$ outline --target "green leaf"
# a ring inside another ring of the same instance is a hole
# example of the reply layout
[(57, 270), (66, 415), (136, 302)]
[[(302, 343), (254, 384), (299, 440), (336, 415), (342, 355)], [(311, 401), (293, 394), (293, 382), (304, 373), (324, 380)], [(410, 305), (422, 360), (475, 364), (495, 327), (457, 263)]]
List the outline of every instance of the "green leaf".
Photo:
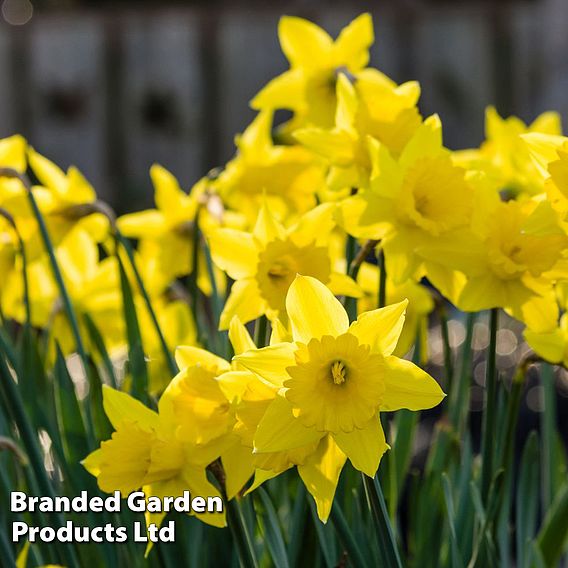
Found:
[(315, 504), (311, 496), (307, 494), (307, 498), (311, 514), (322, 554), (327, 568), (334, 568), (337, 564), (337, 555), (331, 526), (325, 525), (321, 522), (318, 516)]
[(525, 444), (521, 458), (516, 496), (516, 555), (519, 568), (530, 568), (530, 543), (535, 534), (537, 521), (539, 495), (537, 489), (539, 485), (539, 463), (540, 459), (537, 434), (532, 430)]
[(288, 568), (289, 566), (284, 539), (277, 515), (271, 500), (268, 494), (264, 488), (260, 487), (254, 493), (254, 499), (256, 518), (266, 543), (275, 568)]
[(455, 522), (455, 513), (452, 494), (451, 484), (447, 473), (442, 473), (442, 483), (447, 514), (448, 523), (450, 530), (450, 538), (452, 565), (453, 568), (460, 568), (464, 566), (463, 559), (461, 558), (460, 549), (458, 543)]
[(129, 370), (132, 378), (131, 391), (131, 395), (144, 403), (148, 404), (148, 372), (143, 349), (143, 345), (131, 287), (125, 269), (119, 256), (117, 256), (119, 266), (121, 287), (123, 299), (123, 309), (126, 327), (128, 345), (129, 363)]
[(105, 345), (104, 340), (100, 332), (90, 316), (85, 313), (84, 316), (85, 325), (91, 341), (101, 357), (103, 366), (105, 370), (109, 385), (114, 389), (118, 388), (118, 385), (116, 377), (115, 370)]
[(548, 511), (537, 539), (538, 545), (547, 567), (552, 568), (558, 566), (563, 551), (567, 543), (568, 535), (568, 482), (565, 483), (553, 501), (551, 509)]
[(366, 568), (368, 564), (363, 553), (352, 532), (338, 503), (336, 501), (333, 505), (331, 513), (331, 519), (340, 541), (348, 555), (351, 565), (357, 568)]

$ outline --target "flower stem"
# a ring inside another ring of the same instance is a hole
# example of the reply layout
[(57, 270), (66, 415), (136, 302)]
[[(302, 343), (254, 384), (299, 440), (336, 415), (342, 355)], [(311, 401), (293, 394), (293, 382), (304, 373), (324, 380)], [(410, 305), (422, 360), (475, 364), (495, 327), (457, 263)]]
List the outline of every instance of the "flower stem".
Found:
[(136, 280), (137, 285), (146, 305), (147, 309), (156, 332), (164, 354), (169, 371), (173, 375), (178, 373), (177, 365), (173, 356), (167, 344), (151, 302), (149, 295), (145, 287), (139, 271), (136, 265), (134, 254), (131, 244), (128, 241), (116, 227), (115, 229), (115, 236), (118, 243), (122, 246), (126, 253)]
[(386, 290), (387, 276), (385, 260), (384, 251), (381, 249), (378, 253), (377, 258), (379, 273), (378, 298), (378, 308), (383, 308), (386, 304)]
[(483, 418), (482, 435), (482, 457), (483, 455), (481, 478), (481, 493), (484, 500), (487, 500), (492, 479), (494, 459), (495, 420), (497, 389), (496, 378), (496, 340), (498, 325), (499, 308), (492, 308), (490, 312), (490, 339), (487, 356), (486, 379), (486, 399), (485, 410)]
[(236, 545), (240, 562), (242, 568), (258, 568), (258, 564), (251, 536), (247, 527), (239, 501), (236, 497), (227, 502), (228, 524)]
[(454, 368), (453, 370), (452, 352), (449, 337), (449, 330), (447, 313), (444, 305), (441, 302), (438, 307), (438, 311), (440, 322), (443, 347), (444, 362), (446, 377), (446, 388), (449, 393), (452, 387)]
[(372, 478), (364, 474), (362, 474), (367, 501), (372, 514), (379, 541), (378, 547), (381, 560), (380, 566), (387, 568), (402, 568), (402, 564), (385, 502), (381, 487), (377, 477)]
[(264, 314), (256, 320), (254, 332), (254, 341), (257, 347), (261, 348), (266, 346), (267, 324), (267, 318)]

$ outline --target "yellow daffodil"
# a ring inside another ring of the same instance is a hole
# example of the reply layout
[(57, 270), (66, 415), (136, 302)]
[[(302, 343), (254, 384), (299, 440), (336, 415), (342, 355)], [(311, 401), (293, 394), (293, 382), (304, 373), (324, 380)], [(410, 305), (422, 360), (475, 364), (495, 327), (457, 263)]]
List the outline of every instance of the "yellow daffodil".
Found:
[(553, 287), (555, 280), (566, 277), (566, 269), (561, 257), (568, 243), (568, 238), (561, 227), (557, 214), (548, 202), (538, 202), (531, 200), (502, 202), (497, 193), (488, 191), (477, 193), (477, 200), (471, 233), (462, 233), (461, 238), (447, 239), (420, 249), (420, 254), (435, 259), (463, 273), (466, 277), (464, 284), (452, 299), (459, 308), (466, 311), (477, 311), (501, 306), (536, 331), (545, 331), (555, 326), (558, 314)]
[(343, 72), (338, 75), (337, 86), (337, 107), (334, 127), (330, 129), (312, 127), (297, 130), (293, 133), (294, 138), (326, 160), (331, 166), (327, 181), (330, 188), (336, 190), (365, 187), (368, 185), (371, 168), (368, 145), (368, 136), (375, 138), (385, 145), (394, 155), (398, 155), (422, 122), (416, 106), (420, 91), (417, 82), (410, 82), (398, 87), (388, 78), (376, 70), (368, 69), (359, 74), (354, 85)]
[(285, 301), (287, 292), (297, 273), (310, 275), (329, 285), (335, 293), (358, 297), (361, 292), (355, 282), (350, 278), (333, 270), (330, 256), (329, 237), (334, 226), (333, 219), (334, 205), (325, 203), (302, 216), (297, 223), (287, 229), (274, 217), (266, 203), (262, 206), (252, 233), (227, 229), (219, 229), (208, 235), (214, 262), (235, 281), (220, 318), (219, 329), (226, 329), (235, 314), (244, 324), (265, 314), (272, 318), (286, 319)]
[(379, 419), (379, 411), (406, 408), (414, 410), (433, 407), (440, 402), (444, 395), (436, 381), (415, 365), (392, 355), (403, 325), (407, 301), (363, 314), (350, 326), (346, 311), (329, 289), (313, 277), (297, 276), (290, 288), (285, 302), (291, 323), (293, 341), (245, 352), (235, 357), (239, 363), (280, 390), (263, 415), (254, 437), (254, 452), (259, 453), (290, 450), (318, 442), (317, 449), (297, 470), (316, 501), (320, 518), (325, 521), (329, 514), (340, 471), (348, 457), (354, 467), (371, 476), (375, 476), (382, 454), (388, 449)]
[[(65, 284), (75, 310), (79, 317), (79, 324), (85, 338), (90, 337), (84, 327), (83, 315), (88, 313), (104, 336), (107, 348), (111, 350), (124, 343), (124, 324), (122, 318), (122, 303), (116, 259), (110, 256), (100, 261), (97, 245), (82, 226), (75, 226), (56, 248), (55, 253)], [(28, 266), (28, 275), (32, 323), (49, 331), (51, 350), (58, 343), (65, 354), (71, 353), (75, 347), (75, 343), (68, 320), (59, 297), (59, 291), (53, 279), (51, 267), (47, 258), (44, 257)], [(25, 315), (23, 289), (23, 282), (20, 274), (13, 273), (8, 279), (3, 300), (6, 313), (17, 321), (24, 321)]]
[(568, 217), (568, 137), (538, 133), (530, 133), (520, 136), (526, 144), (535, 164), (544, 182), (544, 189), (549, 201), (561, 215), (565, 222)]
[(290, 69), (272, 80), (258, 93), (251, 103), (254, 109), (288, 109), (294, 111), (294, 117), (286, 127), (286, 132), (291, 132), (301, 126), (315, 126), (323, 128), (333, 127), (336, 105), (336, 93), (335, 84), (338, 72), (345, 71), (355, 76), (368, 65), (370, 47), (374, 41), (373, 24), (370, 14), (362, 14), (343, 29), (335, 41), (321, 28), (309, 21), (295, 17), (284, 17), (280, 19), (278, 32), (281, 46), (290, 64)]
[(298, 146), (274, 145), (271, 133), (273, 115), (271, 111), (261, 111), (241, 136), (236, 138), (237, 154), (227, 165), (214, 184), (226, 205), (230, 208), (243, 213), (250, 223), (254, 223), (259, 208), (264, 199), (268, 201), (272, 209), (281, 220), (291, 215), (305, 212), (316, 205), (315, 193), (323, 185), (323, 172), (321, 166), (306, 149)]
[(109, 219), (94, 207), (97, 197), (95, 190), (76, 167), (71, 166), (65, 174), (59, 167), (33, 149), (29, 149), (28, 154), (30, 167), (41, 184), (34, 187), (34, 193), (49, 230), (51, 238), (56, 245), (68, 232), (77, 225), (89, 233), (96, 242), (101, 242), (109, 235)]
[[(338, 219), (340, 224), (349, 234), (361, 238), (380, 239), (386, 258), (387, 272), (395, 283), (402, 283), (411, 278), (417, 279), (424, 274), (424, 259), (416, 253), (418, 247), (427, 243), (450, 238), (455, 231), (469, 226), (473, 200), (472, 189), (466, 179), (466, 172), (453, 164), (450, 152), (442, 146), (441, 125), (439, 118), (435, 115), (427, 119), (420, 127), (396, 160), (385, 146), (371, 139), (369, 146), (373, 168), (370, 186), (340, 203)], [(430, 260), (428, 270), (434, 270), (434, 261)]]
[(514, 115), (505, 119), (499, 116), (494, 106), (486, 109), (485, 130), (486, 140), (478, 150), (468, 150), (456, 153), (456, 160), (465, 167), (483, 170), (492, 179), (499, 189), (514, 197), (519, 194), (536, 195), (543, 191), (541, 177), (531, 159), (524, 142), (521, 137), (528, 133), (540, 133), (552, 135), (561, 135), (561, 119), (559, 114), (555, 112), (545, 112), (535, 119), (529, 126)]
[[(122, 216), (117, 220), (118, 227), (125, 236), (141, 240), (140, 248), (144, 262), (148, 264), (148, 272), (158, 278), (161, 284), (165, 285), (177, 277), (191, 274), (193, 270), (194, 225), (200, 204), (200, 198), (205, 192), (205, 179), (198, 182), (189, 195), (183, 191), (175, 177), (163, 167), (155, 164), (151, 168), (150, 173), (154, 187), (156, 208)], [(205, 257), (201, 253), (198, 257), (198, 284), (205, 293), (210, 293), (211, 289), (207, 271)], [(204, 216), (199, 219), (200, 228), (206, 226), (212, 220), (204, 210)]]
[[(91, 453), (82, 463), (89, 472), (96, 477), (101, 490), (107, 492), (120, 491), (123, 496), (141, 488), (147, 496), (181, 496), (184, 490), (189, 490), (193, 496), (221, 496), (216, 487), (208, 481), (205, 468), (219, 456), (219, 447), (214, 445), (197, 447), (193, 444), (181, 442), (175, 437), (175, 424), (169, 404), (160, 404), (158, 413), (151, 410), (129, 395), (103, 386), (103, 400), (105, 412), (115, 430), (110, 440), (102, 442), (100, 448)], [(225, 512), (194, 514), (202, 521), (217, 527), (225, 526)], [(147, 523), (161, 523), (166, 513), (146, 513)]]

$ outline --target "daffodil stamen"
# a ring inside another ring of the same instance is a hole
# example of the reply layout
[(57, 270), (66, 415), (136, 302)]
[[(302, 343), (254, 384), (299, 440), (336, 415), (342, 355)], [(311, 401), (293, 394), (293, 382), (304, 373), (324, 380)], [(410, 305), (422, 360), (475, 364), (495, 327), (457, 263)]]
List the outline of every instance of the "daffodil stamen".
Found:
[(341, 360), (337, 360), (332, 363), (330, 370), (332, 379), (335, 385), (339, 385), (343, 384), (346, 380), (347, 376), (347, 370), (345, 365)]

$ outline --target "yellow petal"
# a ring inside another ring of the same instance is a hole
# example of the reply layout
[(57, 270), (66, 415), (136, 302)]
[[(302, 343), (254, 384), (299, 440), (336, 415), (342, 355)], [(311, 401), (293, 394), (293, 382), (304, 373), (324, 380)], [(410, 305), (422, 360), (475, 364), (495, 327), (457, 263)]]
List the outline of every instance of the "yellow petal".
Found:
[(563, 362), (567, 342), (561, 330), (558, 328), (550, 332), (536, 332), (530, 329), (525, 329), (524, 336), (528, 344), (534, 351), (538, 355), (547, 361), (556, 364)]
[(125, 421), (131, 422), (147, 430), (154, 430), (158, 424), (158, 415), (139, 401), (127, 394), (114, 389), (106, 385), (103, 385), (103, 403), (105, 412), (114, 429), (118, 429), (121, 423)]
[(271, 327), (270, 346), (279, 343), (288, 342), (292, 342), (292, 336), (288, 329), (285, 327), (279, 319), (272, 319), (271, 322)]
[(359, 339), (359, 343), (370, 345), (372, 350), (382, 353), (384, 355), (390, 355), (395, 349), (404, 324), (406, 309), (408, 305), (408, 300), (406, 299), (401, 302), (361, 314), (354, 323), (350, 326), (349, 331)]
[(406, 168), (412, 165), (417, 159), (429, 156), (434, 156), (443, 152), (442, 145), (442, 126), (439, 116), (436, 114), (427, 118), (422, 125), (418, 128), (413, 136), (404, 149), (399, 159), (400, 165)]
[(330, 513), (340, 473), (346, 460), (346, 456), (335, 442), (332, 437), (327, 435), (320, 443), (315, 453), (302, 465), (298, 465), (298, 472), (307, 489), (314, 499), (316, 503), (318, 515), (321, 521), (326, 523)]
[(278, 33), (281, 46), (283, 51), (290, 63), (292, 67), (297, 67), (314, 68), (327, 66), (331, 63), (330, 58), (333, 42), (330, 36), (323, 30), (315, 24), (304, 19), (296, 17), (283, 16), (279, 22)]
[(253, 482), (251, 486), (247, 490), (244, 495), (246, 496), (257, 488), (265, 482), (277, 476), (282, 472), (269, 471), (269, 470), (256, 469)]
[(370, 14), (364, 13), (357, 17), (347, 26), (341, 31), (335, 43), (334, 48), (336, 64), (339, 65), (343, 64), (348, 66), (350, 70), (355, 70), (364, 67), (368, 64), (369, 55), (368, 51), (374, 41), (373, 22)]
[(256, 223), (253, 231), (253, 235), (259, 244), (265, 244), (276, 239), (283, 240), (286, 238), (286, 232), (284, 228), (275, 218), (272, 214), (265, 199), (264, 199), (259, 211)]
[(347, 433), (343, 432), (334, 433), (333, 437), (338, 446), (347, 456), (355, 468), (364, 473), (370, 477), (374, 477), (377, 471), (382, 456), (389, 447), (386, 442), (384, 433), (378, 416), (373, 416), (363, 429), (355, 429), (351, 432)]
[(253, 276), (256, 272), (258, 261), (258, 256), (257, 247), (254, 241), (252, 234), (228, 228), (222, 228), (211, 232), (209, 236), (209, 244), (211, 251), (212, 257), (216, 265), (227, 273), (232, 279), (237, 280)]
[(257, 374), (266, 384), (280, 388), (285, 380), (290, 379), (285, 368), (296, 364), (294, 353), (295, 349), (292, 343), (281, 343), (265, 347), (261, 349), (248, 351), (236, 356), (234, 360), (245, 368)]
[(264, 313), (266, 308), (264, 300), (263, 301), (255, 279), (248, 278), (237, 281), (233, 285), (229, 297), (220, 316), (219, 329), (224, 330), (228, 329), (232, 319), (236, 316), (244, 323), (251, 321), (260, 317)]
[(322, 244), (328, 240), (329, 236), (335, 225), (334, 218), (335, 204), (327, 203), (318, 206), (302, 216), (298, 223), (292, 228), (289, 234), (290, 239), (299, 247), (305, 246), (311, 243)]
[(290, 287), (286, 299), (286, 307), (291, 323), (294, 340), (307, 343), (313, 338), (319, 339), (324, 335), (338, 336), (346, 332), (349, 326), (349, 321), (347, 313), (341, 304), (327, 287), (315, 278), (298, 275)]
[(294, 109), (303, 102), (305, 82), (305, 76), (301, 69), (291, 69), (272, 79), (253, 99), (250, 104), (253, 109)]
[(144, 237), (148, 238), (161, 236), (165, 229), (165, 218), (161, 212), (152, 209), (124, 215), (117, 220), (118, 229), (127, 237), (132, 238), (139, 238)]
[(401, 409), (418, 410), (432, 408), (442, 401), (445, 395), (437, 382), (428, 374), (413, 363), (393, 356), (385, 357), (385, 384), (386, 388), (381, 405), (381, 410), (392, 411)]
[(304, 146), (313, 152), (323, 157), (338, 166), (348, 167), (352, 164), (355, 158), (355, 151), (356, 147), (353, 138), (345, 131), (331, 131), (313, 127), (298, 130), (294, 134), (294, 138)]
[(230, 401), (240, 400), (251, 383), (253, 384), (260, 382), (256, 376), (256, 375), (249, 371), (228, 371), (220, 375), (215, 379), (219, 386), (224, 396)]
[(175, 357), (178, 367), (182, 370), (194, 365), (200, 364), (201, 366), (215, 374), (219, 372), (229, 371), (231, 365), (224, 359), (215, 355), (207, 350), (192, 346), (177, 346), (175, 353)]
[(157, 164), (153, 164), (150, 170), (150, 174), (155, 190), (155, 202), (158, 209), (166, 215), (170, 212), (175, 213), (182, 208), (183, 199), (186, 195), (181, 189), (177, 180), (170, 172), (163, 167)]
[(239, 443), (237, 443), (228, 450), (222, 454), (221, 459), (226, 475), (226, 487), (227, 497), (229, 500), (236, 496), (242, 489), (255, 472), (255, 468), (253, 462), (252, 448), (243, 446)]
[(52, 162), (31, 148), (29, 150), (29, 159), (30, 165), (35, 175), (43, 186), (62, 194), (67, 186), (67, 180), (63, 171)]
[(22, 173), (26, 170), (26, 150), (27, 142), (21, 135), (14, 135), (0, 140), (0, 165), (3, 167), (10, 167)]
[(291, 404), (283, 396), (276, 396), (274, 400), (269, 406), (259, 424), (254, 439), (254, 453), (278, 452), (290, 450), (315, 442), (324, 436), (324, 432), (319, 432), (314, 428), (308, 428), (298, 419), (294, 417)]
[[(218, 490), (207, 478), (205, 468), (201, 467), (196, 467), (186, 466), (183, 473), (183, 477), (192, 496), (214, 497), (222, 497)], [(215, 512), (211, 513), (207, 512), (201, 513), (191, 512), (195, 517), (209, 525), (221, 528), (226, 526), (226, 522), (225, 505), (222, 512)]]
[(247, 329), (242, 323), (236, 315), (230, 322), (228, 336), (236, 356), (250, 349), (256, 349), (256, 346)]
[(350, 277), (344, 273), (332, 272), (328, 284), (329, 289), (333, 292), (334, 295), (342, 296), (343, 295), (356, 298), (360, 298), (363, 296), (363, 292), (359, 285)]

